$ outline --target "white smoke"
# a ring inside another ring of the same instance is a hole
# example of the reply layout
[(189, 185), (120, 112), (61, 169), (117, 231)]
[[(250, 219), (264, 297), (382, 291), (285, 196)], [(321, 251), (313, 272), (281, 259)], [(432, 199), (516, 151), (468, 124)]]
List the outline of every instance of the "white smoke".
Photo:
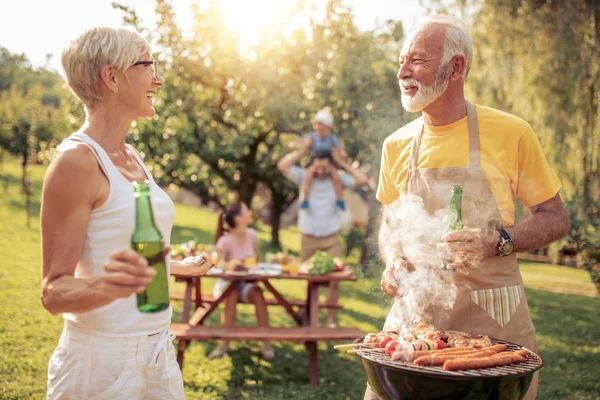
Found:
[(392, 329), (396, 327), (409, 326), (419, 322), (432, 323), (431, 309), (451, 309), (456, 301), (457, 289), (453, 279), (453, 272), (441, 269), (443, 263), (438, 256), (437, 245), (440, 241), (440, 237), (449, 230), (449, 225), (453, 220), (448, 209), (442, 209), (431, 215), (427, 211), (420, 197), (413, 195), (404, 195), (396, 202), (386, 208), (386, 216), (391, 232), (386, 243), (385, 251), (387, 263), (399, 265), (404, 258), (409, 264), (409, 268), (397, 268), (395, 274), (399, 295), (396, 299), (395, 305), (386, 325), (385, 329)]

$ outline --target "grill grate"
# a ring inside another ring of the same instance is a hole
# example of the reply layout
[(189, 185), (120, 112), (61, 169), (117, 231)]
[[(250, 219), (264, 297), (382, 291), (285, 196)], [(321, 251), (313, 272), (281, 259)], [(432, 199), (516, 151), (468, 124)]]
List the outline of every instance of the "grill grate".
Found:
[[(451, 371), (443, 370), (441, 366), (421, 366), (415, 365), (411, 362), (401, 361), (392, 361), (385, 353), (373, 352), (363, 352), (358, 349), (357, 354), (364, 358), (374, 362), (380, 364), (393, 368), (408, 371), (412, 371), (420, 374), (451, 377), (489, 377), (512, 376), (526, 374), (530, 373), (539, 369), (543, 366), (543, 360), (536, 354), (530, 350), (513, 343), (497, 339), (492, 339), (493, 344), (507, 344), (507, 351), (512, 351), (524, 349), (528, 351), (525, 362), (503, 366), (482, 369), (458, 371)], [(364, 338), (358, 338), (355, 343), (361, 342)], [(365, 346), (364, 349), (372, 349), (372, 346)]]

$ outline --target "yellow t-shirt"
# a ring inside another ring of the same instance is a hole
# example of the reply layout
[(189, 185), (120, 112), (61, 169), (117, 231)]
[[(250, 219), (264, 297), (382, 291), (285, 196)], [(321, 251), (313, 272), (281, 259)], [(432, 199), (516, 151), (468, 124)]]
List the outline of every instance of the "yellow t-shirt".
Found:
[[(561, 187), (560, 181), (551, 169), (544, 155), (538, 139), (530, 125), (525, 121), (517, 117), (492, 108), (477, 106), (480, 142), (481, 166), (501, 213), (504, 225), (509, 226), (514, 225), (514, 198), (518, 198), (525, 206), (530, 207), (550, 199), (556, 195)], [(440, 168), (462, 166), (469, 166), (469, 145), (467, 116), (460, 120), (445, 126), (425, 126), (419, 152), (417, 168)], [(383, 204), (389, 204), (396, 200), (405, 189), (409, 161), (412, 145), (412, 135), (419, 130), (414, 126), (422, 123), (421, 117), (396, 131), (384, 141), (377, 198)]]

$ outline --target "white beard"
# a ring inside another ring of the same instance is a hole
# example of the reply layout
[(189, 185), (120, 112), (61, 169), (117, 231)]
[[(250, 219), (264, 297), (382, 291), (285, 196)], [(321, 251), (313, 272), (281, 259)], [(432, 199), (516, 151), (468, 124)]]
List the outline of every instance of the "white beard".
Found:
[(408, 79), (399, 81), (400, 86), (413, 86), (417, 87), (417, 92), (412, 98), (403, 92), (402, 93), (401, 98), (404, 109), (409, 112), (417, 112), (421, 111), (435, 101), (444, 93), (448, 86), (449, 70), (449, 66), (447, 63), (440, 66), (437, 72), (433, 85), (429, 86), (424, 86), (415, 79)]

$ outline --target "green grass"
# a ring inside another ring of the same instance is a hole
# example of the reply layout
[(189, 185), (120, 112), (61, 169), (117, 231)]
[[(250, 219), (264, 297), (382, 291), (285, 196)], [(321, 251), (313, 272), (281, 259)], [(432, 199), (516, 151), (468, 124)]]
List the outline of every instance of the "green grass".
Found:
[(576, 294), (588, 296), (597, 296), (597, 292), (595, 286), (590, 279), (589, 273), (583, 269), (578, 269), (536, 262), (520, 261), (519, 264), (523, 278), (528, 287), (543, 290), (560, 293)]
[[(17, 163), (9, 162), (0, 167), (0, 254), (4, 255), (0, 267), (0, 321), (0, 399), (43, 399), (45, 392), (47, 363), (62, 331), (62, 318), (49, 315), (39, 302), (40, 272), (39, 200), (34, 201), (34, 217), (31, 230), (25, 227), (24, 203), (19, 189), (20, 173)], [(270, 363), (259, 358), (259, 343), (234, 342), (232, 355), (211, 362), (206, 357), (216, 342), (193, 342), (186, 352), (183, 374), (188, 399), (362, 399), (365, 382), (365, 376), (358, 358), (333, 349), (331, 343), (319, 343), (320, 386), (314, 390), (308, 384), (308, 357), (302, 344), (274, 343), (278, 357)], [(589, 277), (582, 271), (544, 264), (522, 263), (532, 315), (537, 329), (540, 352), (546, 364), (541, 373), (539, 399), (597, 399), (600, 388), (598, 369), (600, 362), (600, 325), (598, 321), (599, 300), (589, 289)], [(358, 282), (342, 284), (341, 299), (344, 309), (339, 314), (339, 325), (356, 326), (366, 331), (376, 331), (383, 325), (388, 303), (378, 288), (378, 280), (363, 277)], [(172, 238), (175, 243), (192, 238), (210, 243), (216, 224), (216, 215), (210, 211), (177, 205), (176, 225)], [(305, 296), (305, 286), (296, 282), (276, 282), (275, 286), (287, 296), (301, 298)], [(271, 325), (294, 325), (283, 310), (273, 307), (269, 309)], [(245, 305), (238, 308), (238, 324), (255, 324), (252, 306)], [(295, 228), (281, 233), (292, 251), (298, 251), (299, 237)], [(36, 200), (39, 196), (44, 167), (34, 167), (32, 177)], [(263, 251), (270, 237), (267, 227), (258, 225)], [(175, 319), (180, 318), (181, 305), (175, 303)], [(204, 279), (204, 290), (210, 290), (211, 279)], [(218, 324), (218, 315), (213, 315), (208, 322)], [(554, 293), (561, 290), (580, 294)]]

